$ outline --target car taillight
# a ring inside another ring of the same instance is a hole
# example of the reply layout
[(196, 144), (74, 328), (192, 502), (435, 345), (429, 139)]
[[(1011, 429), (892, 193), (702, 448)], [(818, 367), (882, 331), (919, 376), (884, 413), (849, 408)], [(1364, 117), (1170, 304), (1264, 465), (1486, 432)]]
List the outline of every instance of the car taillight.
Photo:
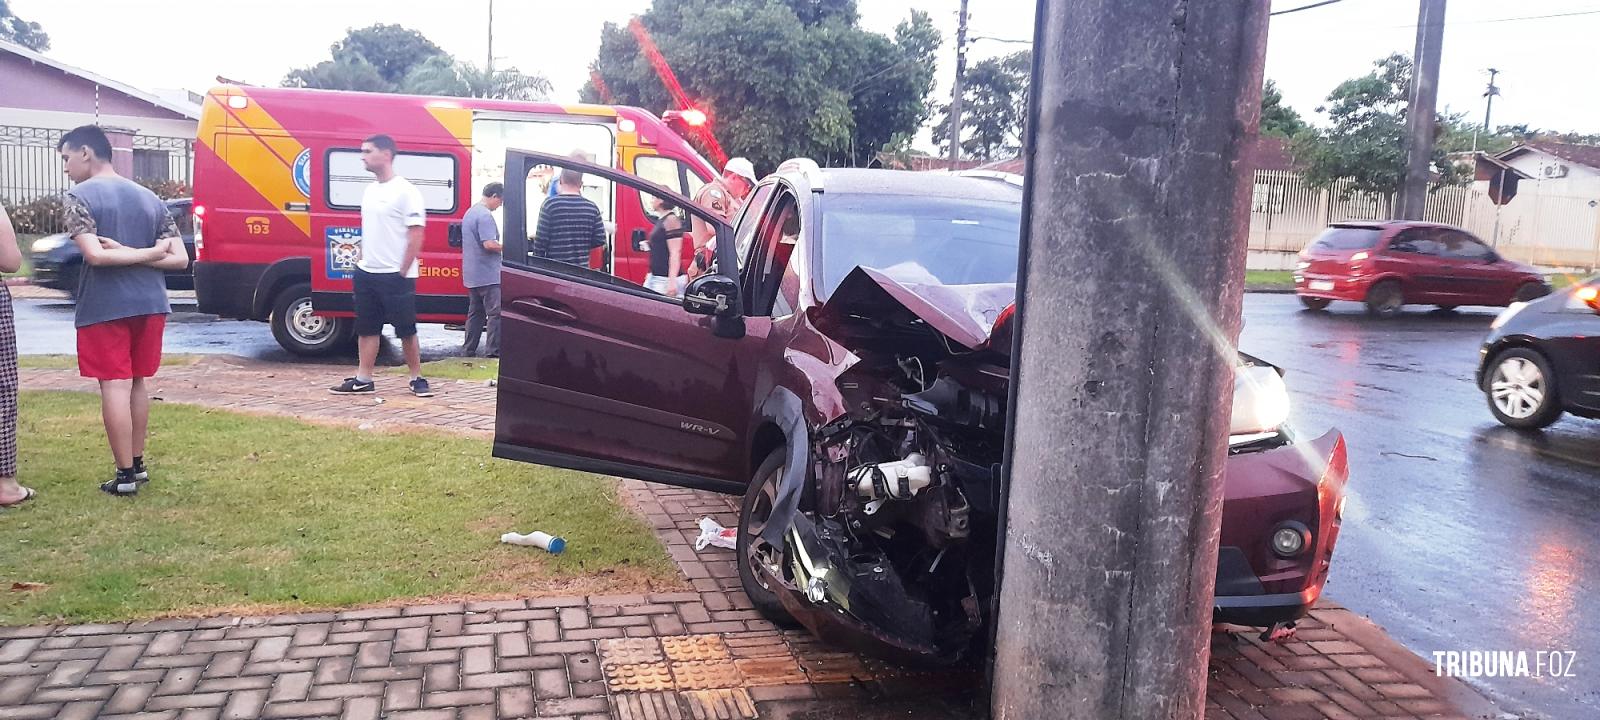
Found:
[(193, 227), (193, 240), (195, 253), (197, 262), (201, 257), (203, 246), (203, 231), (205, 208), (200, 206), (195, 206), (192, 223)]

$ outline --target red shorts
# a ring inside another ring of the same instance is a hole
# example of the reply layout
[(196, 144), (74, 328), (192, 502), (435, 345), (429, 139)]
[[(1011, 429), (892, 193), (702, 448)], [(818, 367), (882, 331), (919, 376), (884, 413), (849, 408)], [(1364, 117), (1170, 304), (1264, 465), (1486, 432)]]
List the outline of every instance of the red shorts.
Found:
[(78, 364), (81, 376), (100, 380), (111, 380), (153, 377), (160, 367), (166, 314), (151, 314), (124, 318), (90, 325), (77, 329)]

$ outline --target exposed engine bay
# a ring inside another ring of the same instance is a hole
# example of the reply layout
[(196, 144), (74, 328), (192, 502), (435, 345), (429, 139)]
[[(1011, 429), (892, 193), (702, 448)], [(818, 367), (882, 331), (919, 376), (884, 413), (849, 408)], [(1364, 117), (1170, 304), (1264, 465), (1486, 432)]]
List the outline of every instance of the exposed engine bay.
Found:
[[(824, 640), (902, 662), (945, 665), (966, 658), (987, 637), (982, 632), (995, 588), (996, 541), (1001, 507), (1014, 285), (907, 287), (876, 271), (857, 269), (813, 319), (818, 330), (847, 350), (854, 361), (835, 379), (844, 414), (810, 431), (809, 468), (791, 512), (779, 505), (762, 521), (764, 542), (754, 541), (745, 555), (787, 614)], [(1252, 446), (1269, 447), (1287, 441), (1278, 421), (1251, 426)]]

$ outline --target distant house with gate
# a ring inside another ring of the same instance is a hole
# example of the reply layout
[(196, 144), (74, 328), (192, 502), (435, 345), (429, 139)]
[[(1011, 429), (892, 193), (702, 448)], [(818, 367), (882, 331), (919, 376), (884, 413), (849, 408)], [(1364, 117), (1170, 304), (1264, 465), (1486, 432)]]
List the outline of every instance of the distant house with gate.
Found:
[[(199, 108), (188, 96), (158, 95), (61, 62), (21, 46), (0, 41), (0, 200), (10, 208), (20, 208), (61, 195), (71, 183), (64, 177), (55, 146), (66, 131), (86, 123), (106, 127), (114, 145), (114, 162), (119, 172), (136, 179), (189, 183)], [(50, 222), (46, 212), (25, 213), (35, 222)]]

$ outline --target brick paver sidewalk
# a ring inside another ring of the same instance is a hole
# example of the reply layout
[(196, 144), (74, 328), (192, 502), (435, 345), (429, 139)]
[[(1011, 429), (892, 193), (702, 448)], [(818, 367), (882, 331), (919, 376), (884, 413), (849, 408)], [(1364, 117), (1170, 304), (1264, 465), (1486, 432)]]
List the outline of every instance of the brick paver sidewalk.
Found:
[[(281, 616), (159, 620), (129, 624), (0, 628), (0, 718), (366, 718), (479, 720), (538, 717), (649, 719), (791, 717), (979, 717), (982, 703), (976, 671), (913, 672), (830, 648), (801, 632), (780, 631), (754, 614), (739, 588), (732, 551), (692, 549), (699, 518), (709, 516), (730, 527), (737, 521), (734, 502), (715, 494), (625, 481), (623, 486), (693, 588), (688, 592), (403, 606)], [(1427, 666), (1369, 623), (1334, 605), (1315, 610), (1294, 639), (1279, 645), (1244, 631), (1214, 633), (1207, 716), (1219, 720), (1266, 720), (1482, 716), (1493, 708), (1457, 683), (1435, 679)], [(344, 366), (265, 364), (217, 356), (193, 366), (164, 369), (155, 390), (163, 400), (380, 428), (423, 427), (486, 437), (493, 427), (494, 389), (480, 383), (442, 383), (434, 400), (383, 394), (384, 399), (331, 397), (324, 389)], [(21, 384), (30, 389), (92, 389), (69, 370), (24, 370)]]

